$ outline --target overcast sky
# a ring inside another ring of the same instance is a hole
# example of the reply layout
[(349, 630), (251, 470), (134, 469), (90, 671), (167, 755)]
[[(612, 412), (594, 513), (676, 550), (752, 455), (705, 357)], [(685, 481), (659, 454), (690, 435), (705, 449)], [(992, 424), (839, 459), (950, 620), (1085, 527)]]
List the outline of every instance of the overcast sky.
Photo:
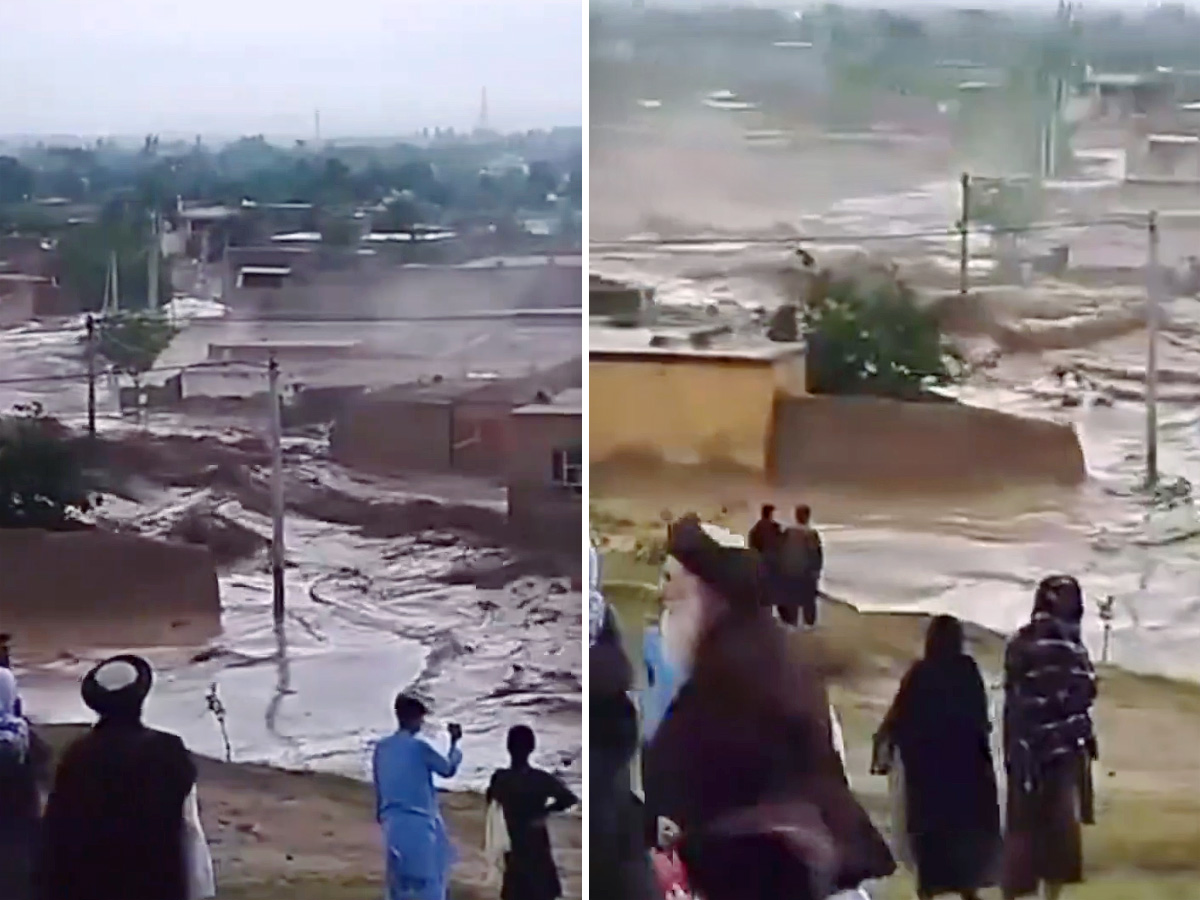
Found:
[(481, 89), (487, 87), (490, 124), (500, 130), (581, 124), (584, 5), (577, 0), (215, 0), (190, 5), (173, 0), (40, 0), (6, 3), (0, 29), (0, 134), (139, 134), (148, 132), (310, 134), (319, 108), (324, 136), (392, 134), (428, 126), (472, 127), (479, 116)]

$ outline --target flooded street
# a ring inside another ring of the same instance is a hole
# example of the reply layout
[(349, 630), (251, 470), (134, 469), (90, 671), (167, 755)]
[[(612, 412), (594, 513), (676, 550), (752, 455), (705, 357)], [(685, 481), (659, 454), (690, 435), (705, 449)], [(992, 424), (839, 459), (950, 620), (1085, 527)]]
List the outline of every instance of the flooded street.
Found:
[[(550, 564), (507, 545), (504, 539), (505, 492), (493, 483), (455, 477), (388, 479), (359, 476), (330, 461), (321, 438), (286, 438), (287, 614), (282, 655), (271, 617), (271, 582), (265, 549), (272, 523), (259, 503), (267, 472), (229, 449), (263, 441), (267, 421), (229, 422), (154, 413), (145, 431), (115, 419), (111, 394), (101, 379), (100, 428), (120, 448), (150, 452), (155, 466), (120, 473), (128, 489), (106, 497), (96, 516), (114, 526), (148, 535), (176, 534), (187, 520), (215, 524), (233, 535), (238, 551), (220, 567), (221, 621), (212, 625), (215, 636), (145, 651), (160, 673), (146, 711), (150, 723), (179, 732), (195, 751), (220, 758), (226, 753), (220, 726), (205, 698), (215, 683), (233, 759), (367, 777), (371, 742), (394, 727), (392, 700), (399, 689), (417, 690), (431, 705), (430, 731), (442, 742), (449, 721), (463, 724), (465, 762), (451, 787), (483, 787), (495, 767), (505, 764), (504, 734), (512, 724), (529, 723), (539, 735), (538, 762), (578, 785), (580, 777), (581, 601), (577, 583)], [(578, 327), (523, 327), (488, 321), (344, 327), (343, 339), (385, 339), (393, 360), (381, 364), (381, 379), (407, 380), (445, 362), (500, 372), (527, 372), (534, 347), (547, 354), (578, 352)], [(76, 634), (64, 622), (17, 639), (18, 655), (33, 660), (21, 673), (27, 708), (38, 720), (60, 722), (90, 719), (78, 696), (78, 678), (90, 664), (121, 644), (122, 623), (106, 623), (102, 642), (94, 630)], [(29, 328), (0, 333), (0, 407), (37, 400), (51, 413), (79, 425), (84, 408), (84, 384), (50, 380), (81, 369), (77, 332)], [(181, 364), (202, 358), (205, 345), (248, 327), (211, 321), (190, 325), (162, 363)], [(238, 470), (237, 480), (196, 486), (204, 470)], [(289, 340), (304, 326), (280, 326)], [(255, 339), (282, 337), (264, 328)]]
[[(738, 502), (749, 511), (764, 499), (810, 502), (827, 536), (827, 590), (865, 608), (952, 612), (992, 627), (1010, 631), (1027, 616), (1034, 585), (1044, 575), (1060, 570), (1077, 574), (1089, 596), (1088, 639), (1099, 652), (1101, 626), (1094, 605), (1111, 594), (1116, 600), (1112, 659), (1129, 667), (1200, 679), (1200, 608), (1194, 576), (1200, 559), (1200, 526), (1190, 494), (1200, 472), (1200, 300), (1173, 299), (1164, 304), (1160, 353), (1160, 496), (1151, 501), (1140, 489), (1145, 470), (1145, 291), (1137, 281), (1121, 288), (1035, 281), (1030, 287), (985, 289), (950, 330), (969, 355), (992, 358), (957, 389), (963, 401), (1073, 423), (1081, 439), (1090, 479), (1080, 489), (1016, 489), (966, 497), (949, 485), (944, 496), (808, 488), (801, 492), (755, 486), (697, 486), (696, 504)], [(611, 138), (593, 151), (593, 273), (653, 285), (666, 312), (703, 307), (733, 324), (746, 323), (749, 307), (775, 308), (787, 295), (797, 239), (824, 264), (864, 251), (897, 261), (917, 286), (952, 289), (956, 278), (958, 183), (937, 147), (839, 148), (828, 143), (768, 154), (717, 141), (692, 156), (680, 147), (657, 185), (649, 174), (669, 156), (661, 145), (633, 146)], [(1073, 224), (1030, 239), (1030, 245), (1070, 244), (1073, 265), (1142, 266), (1147, 255), (1143, 213), (1164, 199), (1110, 179), (1102, 168), (1077, 182), (1050, 186), (1049, 220)], [(1173, 265), (1193, 250), (1200, 235), (1180, 220), (1163, 218), (1163, 260)], [(1055, 366), (1067, 366), (1092, 382), (1068, 397), (1051, 376)], [(973, 238), (972, 272), (982, 265), (987, 236)], [(1193, 192), (1174, 192), (1172, 216), (1194, 201)], [(1111, 219), (1118, 213), (1131, 217), (1132, 226), (1076, 224)], [(621, 242), (657, 237), (659, 246)], [(607, 202), (602, 183), (613, 186), (615, 201)], [(980, 466), (987, 466), (987, 446), (980, 446)], [(686, 503), (677, 491), (663, 502)]]

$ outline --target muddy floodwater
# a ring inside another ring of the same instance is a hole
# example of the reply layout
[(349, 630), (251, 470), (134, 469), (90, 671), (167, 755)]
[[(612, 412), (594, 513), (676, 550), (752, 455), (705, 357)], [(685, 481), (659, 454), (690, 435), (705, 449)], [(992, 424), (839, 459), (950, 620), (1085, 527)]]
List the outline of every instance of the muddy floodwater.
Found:
[[(1056, 570), (1078, 574), (1093, 605), (1088, 617), (1088, 638), (1098, 652), (1102, 629), (1094, 604), (1108, 595), (1116, 598), (1112, 658), (1129, 667), (1200, 679), (1200, 529), (1191, 490), (1200, 480), (1200, 299), (1178, 298), (1165, 302), (1160, 353), (1160, 492), (1153, 498), (1141, 491), (1145, 446), (1146, 293), (1141, 286), (1034, 282), (1029, 287), (988, 290), (966, 316), (973, 326), (954, 336), (970, 355), (991, 360), (957, 390), (965, 402), (1073, 423), (1084, 448), (1089, 478), (1079, 489), (1027, 488), (968, 496), (948, 485), (946, 494), (805, 489), (827, 540), (827, 590), (865, 608), (947, 611), (1007, 631), (1025, 618), (1036, 580)], [(954, 286), (956, 243), (948, 231), (958, 212), (957, 166), (946, 162), (944, 149), (916, 140), (890, 149), (816, 141), (787, 151), (754, 151), (712, 132), (694, 153), (668, 136), (592, 137), (593, 273), (652, 284), (663, 306), (743, 322), (750, 307), (773, 308), (786, 294), (786, 272), (797, 263), (787, 238), (820, 237), (803, 245), (823, 262), (862, 252), (900, 261), (931, 286)], [(1200, 207), (1200, 194), (1149, 190), (1120, 183), (1119, 151), (1090, 150), (1091, 167), (1084, 176), (1050, 185), (1048, 217), (1064, 225), (1029, 240), (1033, 247), (1067, 243), (1078, 265), (1139, 266), (1146, 258), (1144, 210), (1171, 207), (1163, 228), (1163, 259), (1177, 264), (1200, 240), (1186, 206)], [(698, 479), (691, 493), (697, 504), (741, 503), (748, 512), (768, 496), (780, 504), (801, 498), (794, 491)], [(630, 492), (677, 506), (688, 502), (688, 491), (631, 480), (606, 486), (606, 493)], [(1055, 366), (1067, 366), (1085, 379), (1063, 388), (1051, 374)], [(1132, 212), (1135, 225), (1080, 225)], [(980, 236), (971, 271), (986, 264)], [(657, 246), (621, 242), (659, 237)], [(979, 447), (979, 464), (986, 467), (988, 447)], [(898, 236), (885, 240), (862, 239), (863, 234)]]
[[(445, 724), (455, 720), (464, 726), (464, 764), (452, 787), (480, 787), (505, 760), (504, 737), (509, 725), (530, 723), (539, 737), (539, 762), (577, 784), (580, 778), (581, 608), (578, 580), (568, 565), (532, 558), (504, 542), (504, 490), (486, 482), (448, 477), (385, 479), (354, 475), (326, 458), (324, 439), (300, 437), (286, 439), (287, 616), (282, 649), (271, 618), (271, 585), (265, 549), (272, 525), (257, 503), (267, 471), (238, 461), (229, 448), (262, 441), (266, 421), (216, 422), (154, 413), (145, 429), (117, 421), (107, 385), (100, 385), (101, 429), (115, 441), (154, 445), (158, 469), (124, 474), (121, 496), (107, 495), (97, 515), (111, 525), (150, 535), (168, 535), (189, 518), (217, 524), (243, 548), (220, 566), (221, 616), (208, 635), (142, 651), (157, 665), (158, 679), (147, 709), (149, 722), (179, 732), (196, 752), (222, 758), (226, 739), (206, 699), (215, 684), (233, 759), (367, 776), (370, 744), (393, 727), (392, 700), (399, 689), (417, 690), (431, 705), (430, 733), (444, 743)], [(446, 326), (414, 325), (394, 329), (398, 372), (436, 354), (491, 371), (527, 370), (531, 346), (550, 354), (578, 352), (579, 328), (522, 329), (487, 322)], [(103, 647), (95, 629), (74, 630), (64, 622), (17, 645), (25, 703), (37, 720), (63, 722), (89, 719), (78, 695), (78, 679), (90, 663), (120, 646), (123, 623), (105, 622)], [(60, 327), (0, 331), (0, 381), (61, 375), (79, 370), (77, 333)], [(74, 382), (32, 381), (0, 385), (0, 406), (35, 400), (68, 422), (81, 423), (83, 386)], [(196, 360), (224, 326), (212, 321), (188, 326), (170, 361)], [(209, 467), (239, 468), (256, 493), (217, 484), (197, 487), (193, 476)], [(383, 329), (365, 323), (357, 336), (378, 337)], [(280, 339), (267, 328), (253, 337)]]

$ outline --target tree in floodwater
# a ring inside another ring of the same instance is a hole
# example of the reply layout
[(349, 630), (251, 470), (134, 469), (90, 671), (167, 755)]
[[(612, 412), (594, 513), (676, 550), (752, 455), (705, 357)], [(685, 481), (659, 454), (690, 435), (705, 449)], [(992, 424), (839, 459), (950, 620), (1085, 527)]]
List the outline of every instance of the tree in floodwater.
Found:
[(68, 527), (75, 518), (93, 507), (94, 497), (78, 445), (72, 442), (58, 423), (46, 416), (38, 404), (17, 407), (12, 414), (0, 417), (0, 528), (39, 528), (56, 530)]
[(98, 323), (96, 352), (109, 362), (118, 373), (128, 375), (139, 389), (142, 376), (154, 366), (158, 359), (180, 330), (159, 312), (120, 312), (105, 317)]
[(889, 272), (840, 277), (825, 269), (813, 277), (802, 312), (808, 346), (807, 365), (809, 390), (817, 394), (868, 395), (907, 399), (918, 399), (927, 388), (953, 382), (956, 354), (945, 339), (935, 312), (921, 304), (914, 290)]

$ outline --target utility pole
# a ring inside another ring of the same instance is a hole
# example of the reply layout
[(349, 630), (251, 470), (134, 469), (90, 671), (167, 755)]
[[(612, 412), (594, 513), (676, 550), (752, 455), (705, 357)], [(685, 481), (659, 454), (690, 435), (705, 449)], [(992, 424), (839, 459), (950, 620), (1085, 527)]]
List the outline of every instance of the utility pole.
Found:
[(96, 328), (94, 316), (90, 314), (86, 318), (86, 352), (87, 374), (87, 426), (89, 438), (95, 439), (96, 435)]
[(268, 369), (270, 416), (270, 437), (272, 462), (271, 481), (271, 505), (272, 527), (271, 559), (273, 592), (272, 612), (275, 626), (281, 629), (285, 614), (285, 591), (284, 576), (285, 558), (284, 535), (284, 503), (281, 402), (279, 379), (280, 372), (276, 356), (272, 353), (269, 360)]
[(118, 257), (116, 251), (111, 251), (110, 257), (112, 288), (112, 312), (119, 312), (120, 306), (119, 269)]
[(1148, 217), (1147, 307), (1146, 406), (1146, 489), (1154, 489), (1158, 478), (1158, 342), (1161, 308), (1162, 279), (1159, 258), (1159, 234), (1157, 213), (1152, 211)]
[(971, 209), (970, 205), (971, 181), (969, 173), (964, 172), (960, 178), (961, 210), (960, 220), (958, 224), (960, 236), (959, 283), (959, 294), (965, 296), (969, 291), (969, 238)]
[(148, 309), (152, 312), (157, 311), (159, 304), (159, 271), (161, 247), (161, 240), (159, 234), (159, 218), (157, 210), (150, 212), (151, 220), (151, 228), (148, 252)]

